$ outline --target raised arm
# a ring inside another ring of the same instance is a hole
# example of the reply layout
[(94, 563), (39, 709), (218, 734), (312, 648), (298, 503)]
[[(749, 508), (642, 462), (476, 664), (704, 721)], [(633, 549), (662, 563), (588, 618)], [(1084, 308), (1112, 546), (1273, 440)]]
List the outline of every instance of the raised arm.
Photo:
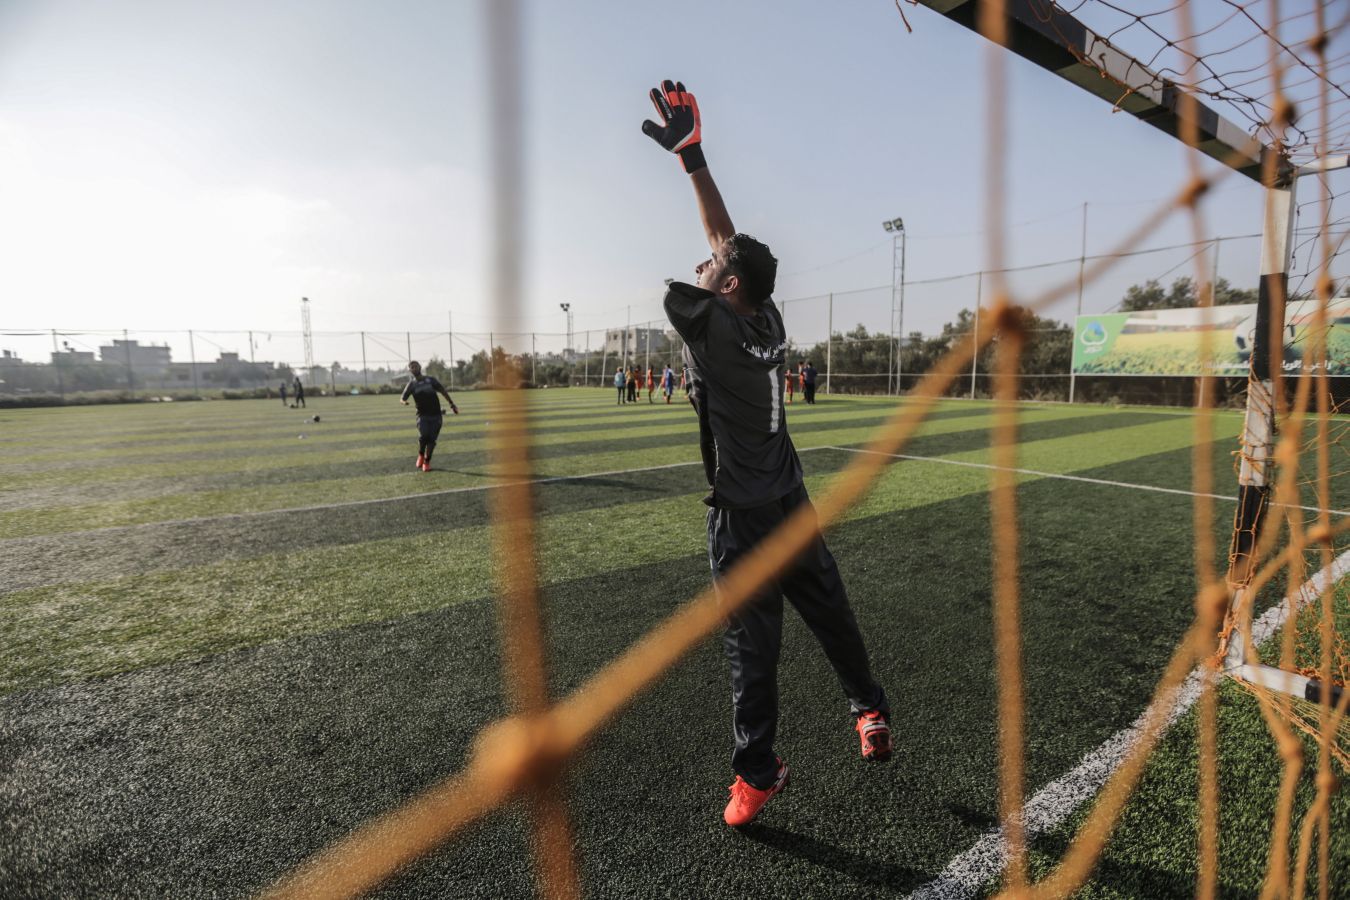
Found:
[(716, 250), (729, 238), (735, 234), (735, 230), (717, 186), (711, 175), (710, 171), (706, 166), (691, 173), (691, 179), (695, 192), (703, 225), (711, 249)]
[(701, 218), (711, 249), (716, 250), (735, 230), (719, 191), (708, 169), (701, 145), (701, 121), (696, 99), (687, 91), (682, 83), (665, 80), (660, 87), (651, 90), (650, 97), (663, 123), (659, 125), (651, 120), (643, 121), (643, 131), (664, 148), (678, 155), (693, 184)]

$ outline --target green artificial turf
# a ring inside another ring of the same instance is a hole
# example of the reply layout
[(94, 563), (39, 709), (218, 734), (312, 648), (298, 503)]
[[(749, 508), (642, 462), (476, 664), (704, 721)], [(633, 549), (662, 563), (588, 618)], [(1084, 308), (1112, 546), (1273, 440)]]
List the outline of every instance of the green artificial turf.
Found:
[[(360, 681), (432, 621), (456, 635), (444, 649), (456, 668), (444, 697), (475, 688), (474, 702), (452, 716), (454, 747), (501, 712), (495, 651), (491, 524), (492, 428), (517, 430), (522, 423), (497, 415), (490, 394), (456, 394), (462, 415), (447, 420), (433, 473), (413, 472), (413, 417), (390, 397), (320, 398), (300, 412), (261, 400), (0, 412), (0, 646), (0, 702), (45, 711), (42, 698), (124, 683), (133, 698), (200, 673), (242, 698), (238, 673), (266, 660), (305, 670), (332, 663)], [(739, 844), (703, 820), (666, 822), (715, 849), (690, 858), (638, 837), (605, 838), (604, 810), (612, 791), (642, 790), (641, 745), (621, 719), (578, 768), (577, 803), (586, 872), (601, 895), (660, 895), (651, 882), (617, 876), (614, 859), (685, 869), (691, 891), (744, 893), (767, 859), (783, 861), (794, 896), (898, 896), (930, 879), (996, 821), (996, 689), (992, 676), (989, 403), (944, 401), (917, 434), (872, 490), (828, 532), (880, 677), (893, 693), (900, 753), (883, 786), (859, 780), (802, 724), (838, 715), (837, 687), (798, 623), (780, 674), (786, 712), (782, 739), (803, 767), (801, 800)], [(1182, 410), (1027, 404), (1020, 409), (1018, 499), (1029, 792), (1060, 775), (1140, 712), (1194, 608), (1194, 516), (1191, 489), (1195, 420)], [(555, 689), (568, 690), (707, 584), (702, 475), (693, 416), (683, 403), (616, 407), (607, 389), (530, 393), (535, 469), (538, 484), (538, 567), (549, 613)], [(1089, 890), (1089, 896), (1182, 896), (1194, 890), (1193, 740), (1184, 721), (1168, 737)], [(723, 669), (710, 642), (634, 708), (642, 728), (706, 736), (671, 757), (669, 777), (700, 785), (678, 801), (691, 815), (715, 817), (704, 776), (723, 777), (725, 729)], [(791, 406), (787, 419), (815, 497), (862, 448), (897, 407), (887, 398), (823, 397), (817, 407)], [(1236, 774), (1224, 790), (1233, 818), (1224, 851), (1233, 861), (1262, 847), (1256, 821), (1271, 808), (1267, 769), (1279, 764), (1242, 694), (1224, 692), (1225, 744)], [(424, 867), (468, 895), (485, 894), (478, 864), (516, 843), (494, 826)], [(259, 871), (283, 871), (297, 847), (316, 847), (375, 810), (365, 807), (321, 826), (277, 820), (287, 848), (268, 851)], [(1201, 445), (1221, 497), (1235, 495), (1230, 465), (1241, 417), (1221, 412)], [(884, 808), (867, 826), (825, 784), (877, 791)], [(308, 681), (280, 680), (277, 715), (311, 719)], [(1218, 556), (1226, 549), (1233, 503), (1214, 499), (1209, 522)], [(1072, 822), (1037, 841), (1036, 871), (1044, 872), (1072, 832)], [(1224, 882), (1241, 896), (1261, 868), (1255, 855)], [(416, 673), (400, 669), (388, 692), (419, 696)], [(1336, 483), (1332, 506), (1350, 509), (1350, 486)], [(98, 707), (117, 720), (122, 700), (107, 697)], [(409, 795), (405, 784), (388, 787), (388, 803)], [(392, 892), (417, 896), (416, 877)], [(137, 864), (173, 881), (154, 860)], [(1350, 850), (1341, 838), (1332, 849), (1341, 862)]]

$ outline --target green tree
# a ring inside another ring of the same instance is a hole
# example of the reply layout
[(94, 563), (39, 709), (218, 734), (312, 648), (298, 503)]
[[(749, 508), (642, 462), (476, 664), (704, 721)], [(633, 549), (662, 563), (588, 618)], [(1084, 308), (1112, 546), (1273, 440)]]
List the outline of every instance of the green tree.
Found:
[[(1176, 278), (1166, 291), (1156, 279), (1149, 279), (1141, 285), (1133, 285), (1128, 288), (1120, 306), (1121, 310), (1126, 312), (1157, 309), (1191, 308), (1201, 305), (1201, 298), (1208, 287), (1207, 283), (1201, 285), (1198, 291), (1195, 282), (1188, 275)], [(1257, 303), (1257, 290), (1234, 288), (1226, 278), (1217, 279), (1214, 300), (1215, 305)]]

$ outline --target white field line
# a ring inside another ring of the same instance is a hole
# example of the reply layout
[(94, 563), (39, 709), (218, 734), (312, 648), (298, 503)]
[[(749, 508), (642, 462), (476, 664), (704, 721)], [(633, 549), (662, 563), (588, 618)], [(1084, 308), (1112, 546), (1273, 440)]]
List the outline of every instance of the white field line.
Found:
[[(1151, 706), (1130, 725), (1115, 734), (1085, 756), (1074, 769), (1042, 788), (1024, 805), (1023, 816), (1028, 840), (1066, 820), (1082, 803), (1093, 798), (1122, 762), (1143, 732)], [(967, 900), (1005, 871), (1009, 852), (1000, 827), (986, 832), (971, 848), (954, 858), (940, 876), (909, 895), (909, 900)], [(1252, 623), (1252, 638), (1258, 645), (1273, 636), (1284, 623), (1289, 606), (1299, 609), (1315, 600), (1328, 583), (1337, 580), (1350, 570), (1349, 549), (1304, 584), (1291, 603), (1278, 603)], [(1194, 705), (1201, 692), (1204, 670), (1197, 668), (1190, 673), (1171, 700), (1171, 708), (1161, 726), (1162, 733)]]
[[(883, 452), (865, 449), (833, 446), (823, 447), (814, 449), (831, 449), (847, 452), (879, 455), (891, 458), (990, 470), (1001, 470), (1036, 477), (1069, 481), (1194, 497), (1202, 496), (1228, 502), (1237, 502), (1238, 497), (1155, 486), (1019, 468), (1005, 468), (991, 464), (949, 459), (940, 457), (932, 457)], [(1292, 508), (1310, 512), (1322, 512), (1318, 507), (1296, 506)], [(1350, 511), (1332, 510), (1328, 512), (1333, 515), (1350, 516)], [(1272, 503), (1270, 505), (1288, 508), (1288, 504)]]

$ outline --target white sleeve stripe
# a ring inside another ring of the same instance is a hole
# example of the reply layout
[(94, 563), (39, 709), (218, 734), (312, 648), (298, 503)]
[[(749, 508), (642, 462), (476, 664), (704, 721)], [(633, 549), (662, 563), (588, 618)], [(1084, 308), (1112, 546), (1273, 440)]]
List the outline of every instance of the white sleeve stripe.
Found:
[(779, 429), (780, 413), (780, 401), (782, 377), (779, 370), (776, 366), (768, 372), (771, 386), (771, 416), (769, 429), (770, 433), (777, 433)]

